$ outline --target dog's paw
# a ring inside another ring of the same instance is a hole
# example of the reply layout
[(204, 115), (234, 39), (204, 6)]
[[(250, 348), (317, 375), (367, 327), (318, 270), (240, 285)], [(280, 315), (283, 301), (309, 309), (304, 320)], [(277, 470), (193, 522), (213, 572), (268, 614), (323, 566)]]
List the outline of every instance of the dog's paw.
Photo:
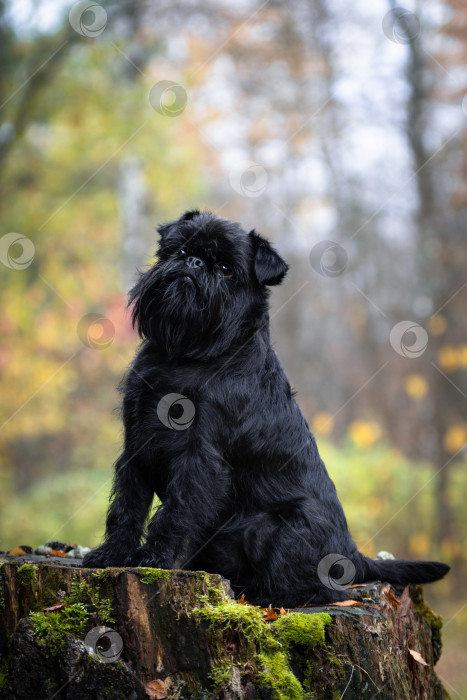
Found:
[(132, 558), (132, 566), (166, 569), (172, 568), (173, 558), (160, 553), (143, 546), (137, 550)]
[(85, 568), (104, 568), (112, 566), (126, 566), (126, 559), (127, 555), (121, 552), (114, 546), (109, 545), (106, 543), (85, 555), (82, 565)]

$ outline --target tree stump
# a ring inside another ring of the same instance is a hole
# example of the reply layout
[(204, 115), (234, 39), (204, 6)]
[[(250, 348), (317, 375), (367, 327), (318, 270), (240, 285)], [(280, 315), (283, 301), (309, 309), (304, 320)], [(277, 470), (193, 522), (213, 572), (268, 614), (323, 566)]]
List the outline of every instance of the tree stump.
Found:
[(414, 585), (399, 591), (381, 582), (349, 589), (354, 604), (311, 607), (290, 611), (262, 609), (235, 601), (228, 582), (219, 576), (199, 572), (138, 568), (81, 569), (76, 562), (51, 561), (43, 557), (6, 557), (0, 557), (0, 700), (45, 699), (67, 700), (121, 698), (127, 700), (144, 700), (148, 698), (243, 700), (257, 698), (262, 700), (407, 699), (448, 697), (433, 668), (441, 652), (440, 629), (443, 621), (424, 604), (422, 588)]

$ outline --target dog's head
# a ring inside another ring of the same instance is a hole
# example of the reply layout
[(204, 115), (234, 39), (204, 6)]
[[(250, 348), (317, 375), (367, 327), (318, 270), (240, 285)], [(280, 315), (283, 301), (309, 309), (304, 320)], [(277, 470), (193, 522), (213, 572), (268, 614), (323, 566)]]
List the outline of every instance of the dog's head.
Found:
[(254, 231), (247, 233), (238, 225), (209, 212), (189, 211), (176, 220), (159, 227), (160, 244), (155, 265), (142, 274), (128, 297), (133, 305), (132, 318), (141, 336), (154, 341), (172, 357), (213, 357), (223, 352), (238, 341), (243, 342), (266, 321), (268, 286), (280, 284), (289, 267), (271, 246), (268, 241)]

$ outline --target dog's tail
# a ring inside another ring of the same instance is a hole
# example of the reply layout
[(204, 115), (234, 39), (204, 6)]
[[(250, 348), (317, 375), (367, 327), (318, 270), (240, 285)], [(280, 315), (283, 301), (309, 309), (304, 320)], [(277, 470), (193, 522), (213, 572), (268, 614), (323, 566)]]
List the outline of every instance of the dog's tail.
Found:
[(412, 561), (393, 559), (371, 559), (363, 557), (366, 570), (365, 575), (366, 581), (376, 579), (393, 584), (397, 584), (406, 585), (410, 583), (417, 584), (422, 584), (436, 581), (444, 577), (450, 569), (449, 565), (440, 562), (430, 561)]

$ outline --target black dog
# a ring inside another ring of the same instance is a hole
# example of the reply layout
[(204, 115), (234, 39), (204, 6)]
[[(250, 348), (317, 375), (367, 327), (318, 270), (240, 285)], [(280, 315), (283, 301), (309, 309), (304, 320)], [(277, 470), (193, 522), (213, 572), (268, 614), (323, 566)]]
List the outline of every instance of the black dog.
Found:
[[(130, 295), (134, 322), (144, 340), (123, 384), (124, 451), (116, 463), (112, 502), (107, 517), (105, 543), (84, 558), (84, 567), (132, 565), (203, 570), (222, 574), (252, 602), (292, 607), (312, 601), (322, 603), (346, 598), (345, 585), (379, 579), (398, 584), (431, 582), (440, 578), (450, 569), (443, 563), (369, 559), (360, 553), (353, 542), (333, 484), (318, 453), (316, 442), (294, 398), (287, 378), (269, 341), (268, 286), (280, 284), (289, 267), (264, 238), (214, 214), (192, 211), (158, 229), (161, 237), (157, 263), (142, 275)], [(143, 546), (140, 539), (155, 492), (162, 502), (149, 524)]]

